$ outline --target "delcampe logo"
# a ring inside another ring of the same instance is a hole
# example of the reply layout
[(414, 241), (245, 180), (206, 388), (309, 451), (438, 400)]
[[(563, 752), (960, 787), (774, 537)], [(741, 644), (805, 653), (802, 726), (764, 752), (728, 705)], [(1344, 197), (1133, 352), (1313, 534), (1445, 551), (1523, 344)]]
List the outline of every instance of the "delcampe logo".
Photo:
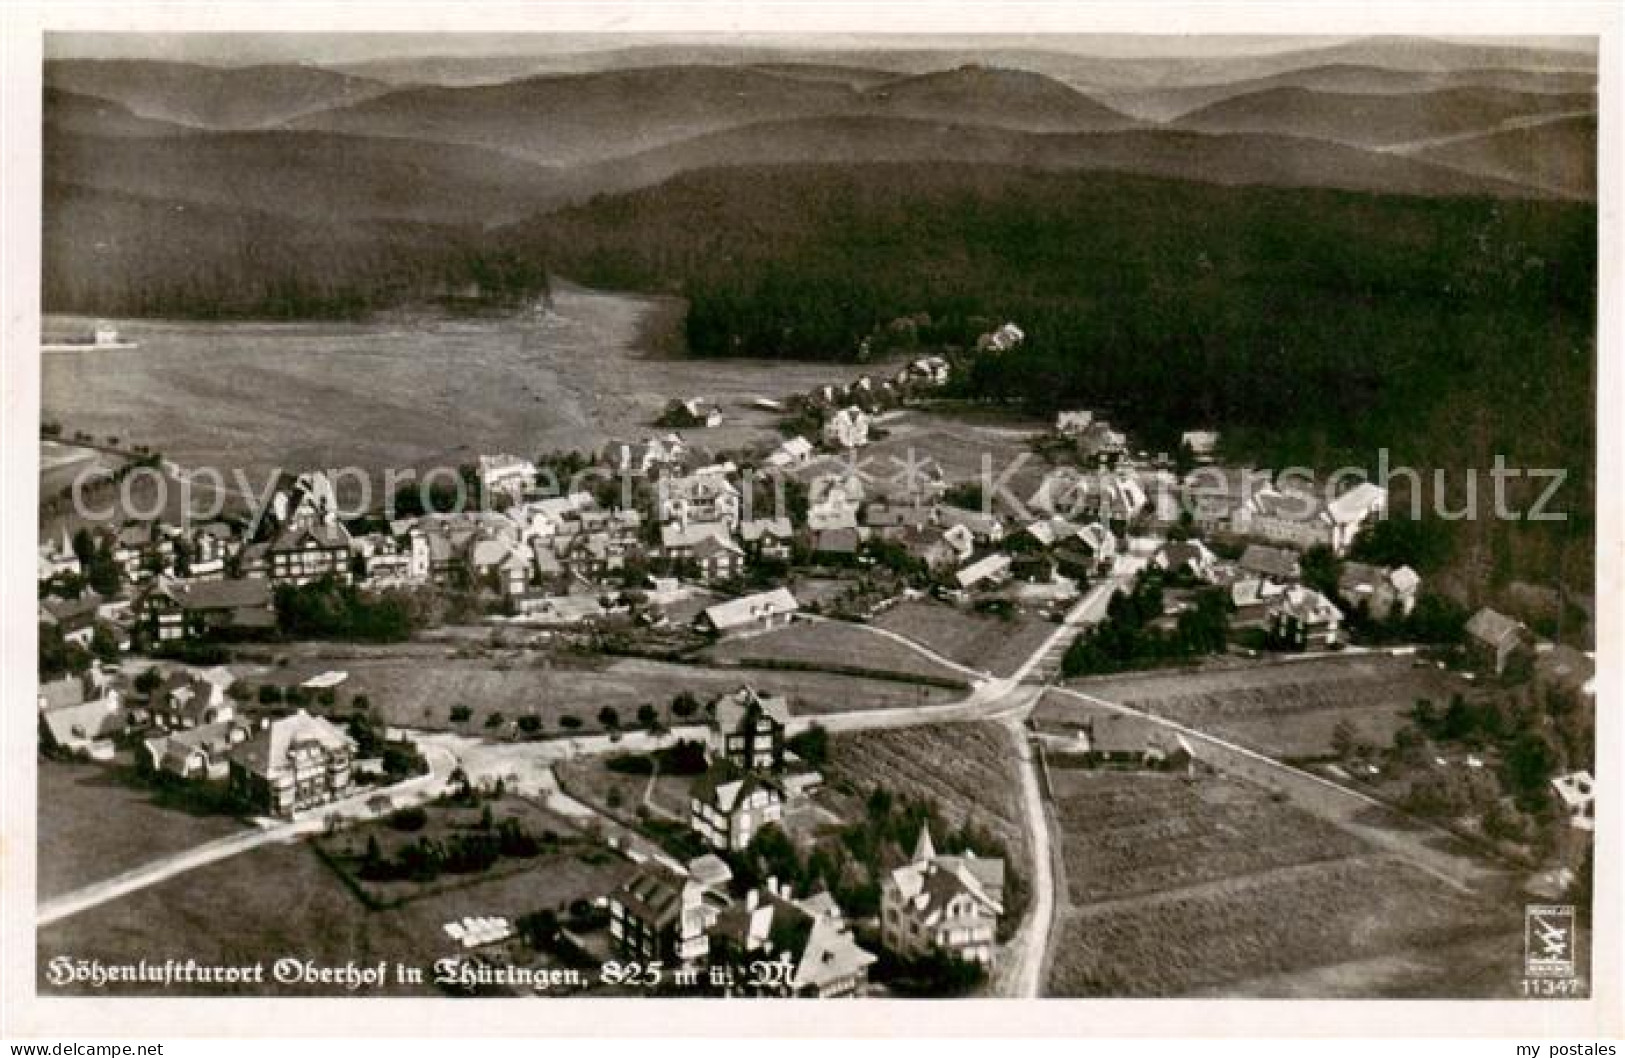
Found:
[(1537, 977), (1574, 977), (1576, 967), (1575, 946), (1575, 910), (1573, 906), (1561, 905), (1527, 905), (1526, 909), (1525, 928), (1525, 975)]

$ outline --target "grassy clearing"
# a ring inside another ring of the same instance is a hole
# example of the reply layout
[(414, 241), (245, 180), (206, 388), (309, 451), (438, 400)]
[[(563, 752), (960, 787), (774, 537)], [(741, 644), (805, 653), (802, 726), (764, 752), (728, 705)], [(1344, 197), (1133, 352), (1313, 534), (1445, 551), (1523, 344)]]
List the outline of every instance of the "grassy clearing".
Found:
[(1366, 851), (1364, 844), (1342, 831), (1268, 795), (1257, 787), (1224, 778), (1188, 780), (1172, 776), (1054, 769), (1056, 815), (1061, 825), (1069, 896), (1076, 905), (1195, 884), (1273, 868), (1350, 856)]
[[(431, 894), (395, 909), (369, 912), (307, 842), (283, 846), (265, 846), (105, 904), (41, 930), (37, 948), (41, 966), (60, 953), (112, 963), (194, 959), (203, 964), (240, 965), (267, 964), (266, 985), (180, 987), (118, 985), (98, 994), (353, 996), (341, 986), (269, 984), (269, 962), (286, 952), (328, 966), (353, 960), (364, 965), (384, 960), (423, 967), (460, 951), (442, 929), (444, 923), (472, 915), (514, 916), (611, 891), (633, 868), (619, 857), (594, 864), (573, 853), (537, 858), (531, 868)], [(382, 990), (364, 995), (435, 995), (433, 984), (404, 985), (392, 979)], [(48, 985), (40, 975), (41, 995), (71, 994)]]
[(747, 664), (754, 661), (787, 661), (817, 666), (856, 668), (877, 672), (893, 673), (905, 678), (918, 676), (934, 680), (948, 680), (963, 684), (965, 675), (888, 638), (856, 625), (831, 622), (801, 622), (760, 635), (725, 641), (707, 649), (702, 656), (709, 660)]
[(1127, 676), (1080, 681), (1072, 685), (1088, 694), (1174, 720), (1278, 758), (1292, 759), (1322, 756), (1331, 752), (1332, 733), (1341, 722), (1350, 724), (1360, 741), (1387, 746), (1417, 698), (1427, 697), (1441, 704), (1465, 687), (1457, 678), (1430, 668), (1416, 668), (1408, 658), (1373, 655), (1263, 665), (1209, 671)]
[(133, 767), (74, 763), (40, 759), (38, 767), (38, 894), (42, 900), (69, 892), (170, 855), (241, 830), (242, 825), (230, 815), (192, 813), (171, 804), (159, 789), (138, 778)]
[[(1485, 905), (1400, 864), (1376, 857), (1308, 865), (1232, 879), (1226, 882), (1069, 914), (1060, 933), (1049, 980), (1049, 994), (1070, 997), (1179, 997), (1206, 990), (1224, 994), (1224, 985), (1269, 975), (1304, 973), (1314, 968), (1413, 949), (1434, 948), (1470, 940), (1496, 924)], [(1514, 945), (1500, 957), (1510, 971), (1522, 956)]]
[(1055, 625), (1029, 614), (1019, 613), (1008, 620), (967, 611), (947, 604), (922, 600), (910, 600), (890, 608), (875, 621), (876, 626), (910, 638), (964, 665), (1003, 676), (1014, 672), (1055, 630)]
[[(929, 798), (939, 805), (944, 817), (957, 827), (970, 818), (996, 832), (1029, 874), (1017, 752), (1007, 731), (991, 722), (923, 726), (831, 736), (830, 762), (824, 771), (834, 794), (844, 791), (862, 797), (878, 785), (904, 796)], [(843, 816), (861, 812), (861, 806), (849, 805)]]

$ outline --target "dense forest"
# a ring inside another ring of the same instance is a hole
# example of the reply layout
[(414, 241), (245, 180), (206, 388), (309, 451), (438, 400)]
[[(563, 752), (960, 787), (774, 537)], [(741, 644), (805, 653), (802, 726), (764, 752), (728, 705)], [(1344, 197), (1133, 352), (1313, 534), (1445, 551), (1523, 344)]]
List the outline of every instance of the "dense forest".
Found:
[[(1018, 401), (1040, 413), (1075, 404), (1111, 410), (1149, 448), (1169, 448), (1180, 430), (1209, 423), (1225, 430), (1227, 454), (1268, 468), (1362, 466), (1375, 473), (1384, 448), (1390, 465), (1419, 468), (1427, 512), (1435, 508), (1433, 471), (1443, 470), (1448, 510), (1461, 509), (1470, 468), (1479, 471), (1478, 502), (1487, 508), (1495, 455), (1512, 467), (1566, 468), (1569, 478), (1547, 509), (1570, 513), (1569, 521), (1534, 525), (1479, 518), (1449, 526), (1432, 521), (1472, 583), (1589, 578), (1594, 459), (1596, 216), (1591, 205), (1467, 198), (1422, 198), (1301, 189), (1233, 188), (1122, 175), (1050, 174), (984, 167), (868, 166), (735, 169), (690, 174), (653, 190), (600, 199), (508, 230), (510, 252), (592, 285), (680, 293), (691, 303), (686, 335), (693, 355), (859, 359), (904, 315), (923, 323), (906, 331), (915, 342), (969, 345), (977, 333), (1007, 319), (1019, 322), (1028, 340), (1010, 355), (976, 357), (960, 392), (966, 397)], [(1509, 506), (1528, 508), (1545, 484), (1526, 480), (1509, 488)], [(1397, 500), (1410, 503), (1407, 481), (1398, 478)]]

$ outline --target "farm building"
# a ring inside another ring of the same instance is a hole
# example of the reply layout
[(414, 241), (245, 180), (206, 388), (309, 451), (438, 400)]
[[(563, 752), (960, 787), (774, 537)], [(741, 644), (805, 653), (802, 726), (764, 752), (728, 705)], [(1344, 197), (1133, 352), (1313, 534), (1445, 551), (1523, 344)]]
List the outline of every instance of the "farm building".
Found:
[(1532, 633), (1522, 623), (1486, 607), (1481, 609), (1470, 618), (1465, 627), (1468, 651), (1480, 667), (1497, 675), (1504, 673), (1509, 663), (1517, 657), (1528, 653), (1533, 643)]

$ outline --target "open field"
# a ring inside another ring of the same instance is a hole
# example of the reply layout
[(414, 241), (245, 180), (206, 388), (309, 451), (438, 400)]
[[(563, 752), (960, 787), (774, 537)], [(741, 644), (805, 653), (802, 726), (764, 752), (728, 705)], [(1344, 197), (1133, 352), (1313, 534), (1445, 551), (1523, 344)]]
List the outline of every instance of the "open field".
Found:
[[(1229, 983), (1250, 982), (1251, 994), (1290, 994), (1284, 983), (1268, 989), (1258, 980), (1266, 975), (1311, 975), (1317, 968), (1382, 957), (1414, 958), (1515, 926), (1515, 914), (1498, 912), (1390, 859), (1361, 857), (1238, 876), (1207, 885), (1074, 911), (1064, 918), (1049, 979), (1048, 995), (1136, 997), (1230, 994)], [(1479, 995), (1504, 995), (1521, 969), (1522, 950), (1515, 933), (1484, 968)], [(1379, 994), (1352, 987), (1360, 982), (1351, 976), (1340, 982), (1322, 974), (1320, 995)]]
[[(644, 433), (672, 396), (702, 396), (721, 404), (726, 422), (720, 429), (685, 431), (692, 441), (716, 449), (777, 437), (773, 416), (744, 408), (756, 396), (777, 397), (858, 376), (856, 367), (729, 359), (725, 372), (706, 360), (646, 355), (647, 327), (673, 327), (679, 317), (663, 299), (561, 288), (554, 297), (554, 312), (497, 318), (445, 318), (402, 313), (365, 323), (220, 323), (147, 320), (112, 321), (140, 346), (132, 350), (51, 354), (42, 358), (42, 414), (70, 434), (79, 429), (149, 445), (183, 465), (246, 469), (263, 486), (261, 475), (276, 467), (355, 466), (371, 471), (469, 463), (479, 453), (596, 449), (611, 437)], [(68, 334), (87, 330), (95, 322), (55, 316), (46, 323)]]
[(986, 466), (997, 481), (1024, 454), (1028, 458), (1012, 479), (1027, 487), (1011, 486), (1011, 491), (1024, 500), (1043, 473), (1044, 461), (1029, 450), (1027, 438), (1046, 429), (1046, 423), (1036, 419), (984, 414), (948, 415), (912, 409), (884, 419), (881, 425), (888, 435), (865, 448), (861, 456), (869, 461), (865, 471), (880, 480), (902, 471), (912, 453), (914, 463), (934, 459), (941, 467), (945, 478), (953, 483), (980, 480)]
[[(491, 715), (500, 712), (507, 723), (527, 714), (542, 718), (541, 734), (563, 734), (559, 719), (570, 714), (582, 721), (576, 733), (600, 730), (597, 714), (605, 706), (616, 709), (623, 728), (634, 725), (638, 706), (648, 703), (660, 709), (663, 720), (674, 696), (685, 689), (706, 700), (746, 684), (789, 697), (794, 712), (808, 714), (858, 709), (943, 704), (963, 696), (959, 691), (887, 680), (863, 679), (825, 673), (713, 668), (634, 659), (617, 659), (597, 668), (555, 667), (541, 659), (528, 663), (505, 661), (506, 668), (496, 668), (491, 661), (412, 657), (401, 659), (348, 659), (340, 666), (350, 673), (349, 692), (366, 694), (390, 724), (424, 729), (498, 733), (502, 730), (484, 726)], [(455, 705), (466, 705), (473, 711), (468, 725), (452, 726), (448, 711)]]
[(1007, 730), (992, 721), (940, 724), (832, 736), (829, 763), (824, 770), (830, 787), (849, 789), (864, 797), (874, 786), (882, 786), (904, 797), (929, 797), (940, 806), (944, 817), (958, 826), (969, 818), (999, 834), (1029, 876), (1017, 751)]
[(840, 669), (844, 667), (936, 680), (948, 680), (961, 685), (965, 684), (965, 675), (893, 640), (857, 625), (828, 621), (812, 622), (804, 621), (763, 634), (721, 642), (703, 652), (702, 657), (725, 662), (784, 661)]
[(962, 664), (1003, 676), (1010, 674), (1036, 650), (1055, 629), (1054, 625), (1030, 614), (1018, 614), (1008, 620), (976, 613), (933, 601), (911, 599), (892, 607), (875, 620), (875, 625), (921, 643)]
[[(345, 829), (337, 834), (314, 839), (334, 868), (343, 872), (354, 886), (364, 891), (374, 907), (396, 907), (473, 885), (490, 886), (499, 879), (514, 874), (534, 874), (542, 865), (568, 861), (591, 846), (590, 840), (579, 836), (570, 821), (531, 800), (510, 794), (499, 799), (482, 800), (479, 806), (455, 802), (439, 802), (426, 806), (427, 822), (417, 830), (400, 830), (385, 819)], [(407, 878), (371, 879), (361, 877), (361, 866), (370, 840), (375, 842), (385, 860), (397, 859), (403, 848), (424, 839), (441, 843), (479, 831), (481, 813), (489, 807), (493, 827), (512, 819), (544, 848), (537, 857), (502, 857), (485, 872), (462, 874), (446, 871), (426, 883)], [(598, 849), (599, 858), (609, 853)]]
[(1272, 800), (1263, 789), (1219, 776), (1192, 781), (1171, 775), (1051, 768), (1056, 815), (1063, 838), (1065, 870), (1069, 899), (1076, 905), (1199, 884), (1236, 875), (1360, 854), (1368, 848), (1354, 837), (1283, 802)]
[(241, 830), (243, 825), (229, 815), (196, 813), (167, 805), (159, 790), (140, 781), (131, 768), (110, 765), (71, 763), (42, 759), (38, 762), (38, 894), (41, 900), (70, 892), (164, 857)]
[(1452, 694), (1471, 690), (1459, 678), (1432, 668), (1417, 668), (1410, 658), (1373, 654), (1336, 656), (1305, 661), (1277, 662), (1210, 670), (1146, 673), (1084, 679), (1068, 684), (1092, 696), (1115, 702), (1206, 731), (1277, 758), (1291, 759), (1330, 754), (1333, 730), (1346, 721), (1363, 741), (1386, 747), (1417, 699), (1426, 697), (1443, 706)]

